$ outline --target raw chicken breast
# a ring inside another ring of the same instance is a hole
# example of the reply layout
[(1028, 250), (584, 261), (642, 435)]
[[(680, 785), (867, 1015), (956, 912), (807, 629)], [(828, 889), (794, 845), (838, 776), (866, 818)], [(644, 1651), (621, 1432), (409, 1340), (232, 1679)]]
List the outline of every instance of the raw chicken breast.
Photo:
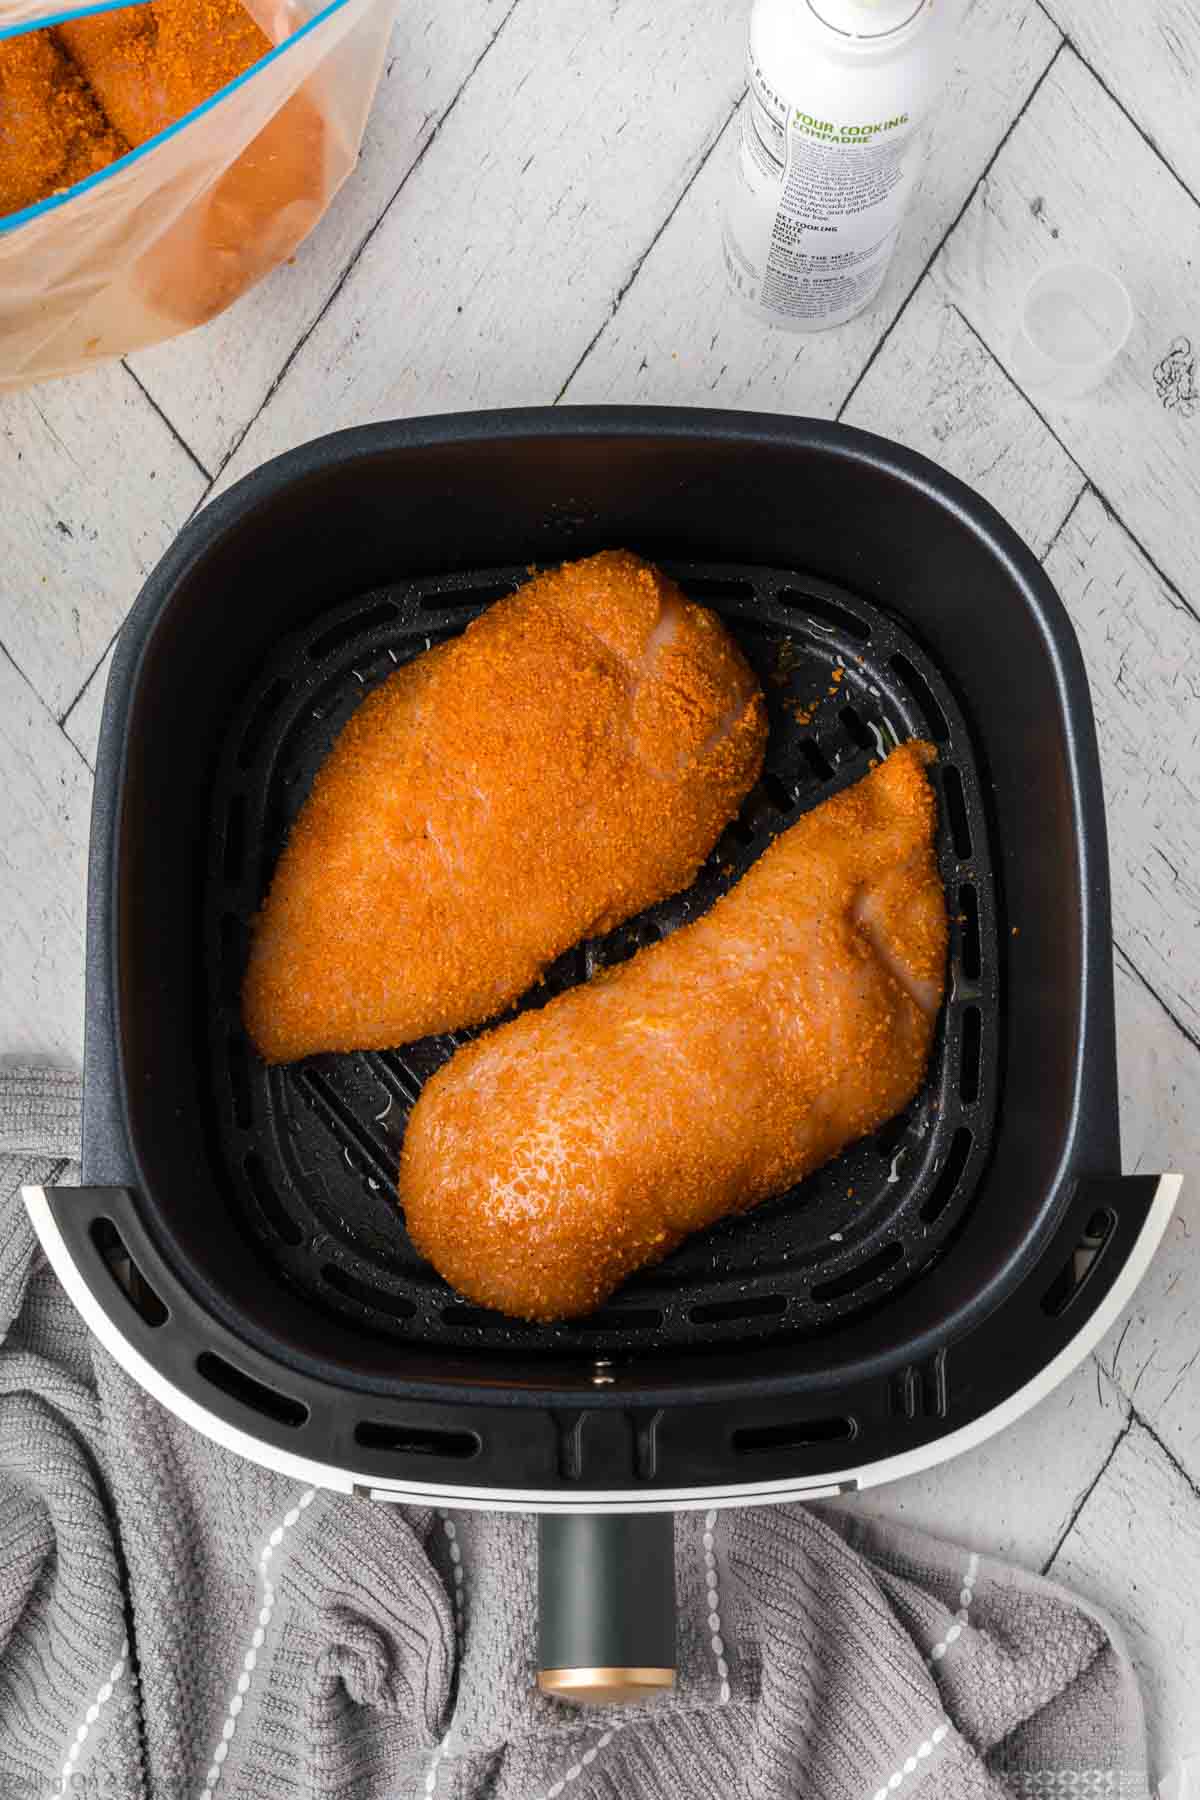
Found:
[(561, 952), (687, 885), (760, 773), (766, 732), (765, 706), (754, 675), (720, 622), (649, 565), (627, 552), (608, 552), (539, 576), (475, 620), (461, 637), (413, 660), (368, 697), (343, 730), (293, 828), (256, 928), (242, 997), (246, 1028), (268, 1062), (288, 1061), (316, 1051), (382, 1048), (487, 1019), (519, 997)]
[(912, 742), (857, 784), (808, 813), (771, 846), (737, 886), (701, 919), (613, 970), (465, 1046), (426, 1086), (409, 1121), (400, 1170), (400, 1195), (412, 1241), (450, 1283), (473, 1300), (526, 1319), (551, 1320), (593, 1310), (632, 1271), (665, 1255), (687, 1235), (782, 1191), (907, 1105), (922, 1083), (943, 991), (947, 941), (946, 906), (934, 855), (935, 801), (924, 770), (933, 748)]

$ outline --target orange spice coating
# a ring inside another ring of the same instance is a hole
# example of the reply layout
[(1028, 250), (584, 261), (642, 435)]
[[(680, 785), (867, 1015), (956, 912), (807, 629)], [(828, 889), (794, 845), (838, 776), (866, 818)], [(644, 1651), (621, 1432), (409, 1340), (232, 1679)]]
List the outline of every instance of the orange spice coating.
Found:
[(153, 0), (149, 3), (68, 21), (56, 27), (57, 36), (99, 96), (106, 113), (131, 144), (141, 144), (224, 87), (270, 51), (271, 43), (238, 0)]
[(779, 1193), (907, 1105), (922, 1082), (943, 991), (947, 941), (946, 903), (934, 856), (935, 802), (924, 769), (934, 750), (917, 742), (898, 749), (872, 774), (806, 815), (769, 848), (737, 887), (701, 919), (619, 967), (466, 1045), (426, 1085), (409, 1121), (398, 1187), (412, 1241), (448, 1281), (471, 1299), (519, 1317), (545, 1321), (589, 1312), (634, 1270), (662, 1258), (689, 1234)]
[[(327, 194), (325, 121), (315, 103), (301, 89), (286, 102), (209, 190), (160, 237), (140, 265), (141, 282), (150, 304), (183, 324), (199, 324), (212, 317), (295, 249), (322, 213)], [(148, 4), (71, 21), (56, 28), (61, 40), (91, 83), (107, 114), (133, 145), (142, 144), (235, 80), (272, 49), (270, 41), (238, 0), (151, 0)]]
[(557, 954), (687, 885), (760, 772), (766, 733), (765, 706), (751, 669), (713, 613), (687, 602), (675, 584), (630, 553), (606, 552), (539, 576), (475, 620), (462, 636), (413, 660), (369, 696), (342, 732), (293, 828), (256, 928), (242, 997), (246, 1028), (267, 1061), (288, 1061), (318, 1050), (388, 1047), (492, 1017), (532, 985)]
[(129, 146), (104, 116), (91, 93), (49, 32), (41, 30), (0, 41), (0, 215), (17, 211), (92, 175), (126, 152)]

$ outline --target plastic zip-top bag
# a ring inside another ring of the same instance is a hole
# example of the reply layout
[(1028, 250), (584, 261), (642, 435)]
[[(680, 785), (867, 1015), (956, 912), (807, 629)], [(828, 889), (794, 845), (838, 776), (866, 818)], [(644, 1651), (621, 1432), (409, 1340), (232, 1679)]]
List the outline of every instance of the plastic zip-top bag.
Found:
[[(0, 218), (0, 390), (64, 374), (157, 342), (214, 317), (293, 252), (322, 215), (355, 162), (385, 54), (397, 0), (243, 0), (251, 44), (260, 29), (269, 45), (252, 65), (145, 139), (126, 121), (156, 123), (167, 107), (151, 60), (144, 74), (128, 52), (105, 65), (106, 32), (127, 32), (144, 4), (54, 6), (54, 0), (0, 0), (0, 154), (21, 154), (24, 131), (32, 158), (49, 111), (21, 104), (24, 94), (15, 79), (4, 85), (5, 51), (33, 31), (41, 37), (17, 52), (23, 71), (35, 60), (34, 98), (46, 58), (69, 72), (69, 102), (114, 128), (105, 152), (130, 143), (113, 161)], [(70, 59), (77, 39), (87, 54)], [(92, 92), (82, 85), (92, 67)]]

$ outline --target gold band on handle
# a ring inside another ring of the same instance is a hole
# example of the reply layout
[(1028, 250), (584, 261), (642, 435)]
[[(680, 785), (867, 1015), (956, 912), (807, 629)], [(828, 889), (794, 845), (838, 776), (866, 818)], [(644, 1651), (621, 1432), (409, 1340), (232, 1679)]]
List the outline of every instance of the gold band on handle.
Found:
[(675, 1669), (643, 1667), (588, 1667), (540, 1670), (537, 1679), (540, 1690), (558, 1699), (585, 1704), (616, 1704), (643, 1701), (675, 1687)]

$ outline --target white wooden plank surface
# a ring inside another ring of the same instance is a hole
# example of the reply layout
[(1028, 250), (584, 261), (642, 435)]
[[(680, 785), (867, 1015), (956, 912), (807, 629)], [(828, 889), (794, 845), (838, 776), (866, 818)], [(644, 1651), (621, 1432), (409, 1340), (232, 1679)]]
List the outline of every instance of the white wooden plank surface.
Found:
[(1200, 134), (1197, 130), (1197, 93), (1200, 89), (1200, 6), (1193, 0), (1058, 0), (1043, 0), (1043, 4), (1157, 147), (1164, 158), (1196, 195), (1200, 193)]
[(3, 397), (0, 406), (0, 641), (57, 718), (68, 708), (107, 647), (148, 572), (171, 541), (205, 487), (204, 478), (124, 370), (118, 366)]
[(937, 275), (1000, 360), (1008, 365), (1022, 298), (1035, 273), (1056, 262), (1081, 260), (1112, 268), (1130, 289), (1136, 317), (1131, 341), (1106, 384), (1081, 401), (1045, 401), (1042, 409), (1053, 428), (1151, 556), (1185, 594), (1200, 592), (1200, 416), (1163, 408), (1155, 390), (1154, 368), (1180, 334), (1200, 335), (1195, 294), (1200, 252), (1200, 211), (1073, 52), (1063, 50), (947, 247)]
[(1039, 1570), (1048, 1562), (1101, 1471), (1128, 1419), (1128, 1406), (1110, 1380), (1090, 1358), (1056, 1393), (1006, 1432), (941, 1468), (837, 1502), (854, 1510), (890, 1518), (941, 1538)]
[(91, 779), (80, 757), (9, 657), (0, 652), (0, 771), (3, 777), (0, 870), (0, 1055), (42, 1058), (65, 1064), (78, 1063), (82, 1048), (85, 867)]
[[(395, 50), (357, 173), (299, 258), (212, 327), (133, 359), (140, 380), (208, 469), (217, 469), (294, 354), (277, 391), (223, 479), (319, 431), (390, 414), (553, 399), (571, 374), (568, 399), (743, 405), (829, 414), (839, 411), (996, 151), (994, 167), (848, 405), (848, 417), (917, 445), (982, 488), (1041, 549), (1079, 490), (1081, 464), (1169, 581), (1092, 497), (1084, 496), (1047, 558), (1080, 631), (1096, 694), (1111, 818), (1118, 936), (1138, 970), (1118, 966), (1117, 1000), (1126, 1167), (1188, 1171), (1181, 1211), (1141, 1292), (1100, 1352), (1115, 1390), (1090, 1365), (1012, 1432), (972, 1458), (858, 1502), (1038, 1567), (1086, 1496), (1054, 1571), (1132, 1618), (1163, 1764), (1200, 1732), (1196, 1605), (1200, 1501), (1139, 1421), (1200, 1481), (1200, 1051), (1194, 1043), (1199, 1002), (1195, 893), (1200, 812), (1194, 614), (1200, 607), (1200, 415), (1162, 412), (1152, 368), (1179, 333), (1199, 344), (1197, 208), (1136, 127), (1149, 131), (1195, 192), (1200, 161), (1195, 104), (1200, 8), (1196, 0), (970, 0), (930, 163), (882, 301), (846, 330), (807, 339), (765, 332), (736, 313), (724, 292), (715, 229), (731, 134), (710, 154), (740, 89), (745, 8), (706, 0), (625, 0), (600, 11), (579, 0), (521, 0), (488, 50), (512, 0), (402, 0)], [(20, 667), (0, 654), (0, 1051), (79, 1059), (88, 774), (110, 659), (104, 650), (143, 576), (203, 490), (204, 476), (121, 369), (0, 401), (0, 638)], [(1086, 402), (1035, 414), (1000, 373), (1022, 286), (1042, 262), (1075, 254), (1113, 262), (1133, 289), (1139, 330), (1113, 382)], [(1058, 18), (1138, 126), (1060, 42)], [(1106, 1467), (1131, 1402), (1136, 1421)], [(386, 216), (348, 277), (347, 269), (386, 206)]]
[(984, 494), (1042, 556), (1083, 489), (1083, 478), (1068, 455), (931, 280), (925, 279), (843, 414), (845, 422), (897, 439), (929, 456)]
[(1067, 606), (1084, 650), (1096, 714), (1108, 815), (1116, 935), (1120, 944), (1194, 1035), (1200, 1036), (1200, 619), (1167, 587), (1120, 526), (1090, 492), (1081, 502), (1046, 561), (1046, 569)]
[(1165, 1241), (1133, 1301), (1099, 1349), (1098, 1356), (1132, 1402), (1200, 1487), (1200, 1051), (1188, 1041), (1145, 986), (1118, 959), (1116, 992), (1124, 1165), (1131, 1172), (1186, 1171), (1183, 1193)]
[[(366, 129), (360, 161), (327, 216), (294, 258), (209, 326), (131, 358), (132, 366), (210, 471), (215, 472), (264, 399), (298, 340), (320, 313), (346, 267), (399, 188), (512, 7), (514, 0), (402, 0), (383, 77)], [(387, 274), (388, 285), (403, 292), (415, 258), (412, 245)]]
[[(1128, 1422), (1130, 1400), (1200, 1484), (1200, 1181), (1187, 1184), (1166, 1240), (1136, 1298), (1092, 1357), (1056, 1392), (1012, 1429), (945, 1467), (840, 1502), (1036, 1568), (1045, 1566)], [(1141, 981), (1118, 959), (1116, 993), (1124, 1167), (1131, 1173), (1200, 1168), (1200, 1051), (1193, 1047)]]
[(1161, 1778), (1186, 1755), (1200, 1752), (1200, 1610), (1200, 1499), (1148, 1432), (1135, 1424), (1116, 1452), (1103, 1481), (1096, 1487), (1052, 1568), (1052, 1577), (1104, 1608), (1122, 1628), (1140, 1676), (1154, 1771)]
[(588, 0), (523, 0), (473, 82), (473, 106), (455, 110), (226, 471), (226, 481), (315, 431), (399, 414), (554, 399), (729, 114), (741, 86), (741, 20), (723, 0), (662, 0), (610, 8), (602, 18)]
[(872, 309), (836, 332), (808, 336), (766, 330), (738, 310), (728, 297), (719, 251), (719, 216), (731, 173), (734, 133), (730, 129), (652, 251), (615, 316), (567, 389), (566, 400), (728, 406), (821, 415), (836, 414), (882, 334), (915, 283), (1062, 40), (1034, 0), (974, 0), (966, 11), (950, 81), (932, 130), (930, 155), (884, 290)]

